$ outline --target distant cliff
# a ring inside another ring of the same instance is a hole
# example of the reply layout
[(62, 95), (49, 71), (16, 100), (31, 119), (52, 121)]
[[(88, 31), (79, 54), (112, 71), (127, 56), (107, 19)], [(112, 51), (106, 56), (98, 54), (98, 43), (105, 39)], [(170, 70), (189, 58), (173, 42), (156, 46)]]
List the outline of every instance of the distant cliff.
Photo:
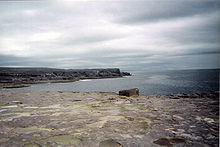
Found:
[(0, 67), (0, 83), (9, 83), (28, 84), (32, 83), (51, 82), (62, 82), (75, 81), (81, 79), (90, 79), (109, 78), (113, 78), (125, 76), (130, 76), (131, 74), (127, 72), (121, 72), (120, 69), (116, 68), (98, 69), (65, 69), (45, 68), (10, 68)]

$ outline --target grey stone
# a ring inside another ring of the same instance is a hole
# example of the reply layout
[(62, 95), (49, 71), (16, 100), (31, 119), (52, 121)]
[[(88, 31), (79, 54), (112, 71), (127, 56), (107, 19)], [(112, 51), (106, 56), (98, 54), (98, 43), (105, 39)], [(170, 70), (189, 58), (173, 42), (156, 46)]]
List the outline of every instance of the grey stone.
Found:
[(125, 90), (119, 91), (119, 95), (124, 96), (129, 96), (127, 97), (134, 96), (139, 96), (139, 89), (138, 88), (134, 88), (134, 89)]

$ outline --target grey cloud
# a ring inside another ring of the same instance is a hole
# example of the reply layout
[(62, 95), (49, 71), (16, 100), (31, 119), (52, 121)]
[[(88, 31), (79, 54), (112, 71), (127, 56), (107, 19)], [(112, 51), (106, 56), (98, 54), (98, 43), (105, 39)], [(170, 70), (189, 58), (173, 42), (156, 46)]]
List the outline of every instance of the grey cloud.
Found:
[(56, 41), (59, 43), (59, 42), (64, 45), (72, 45), (81, 44), (92, 43), (96, 43), (100, 42), (113, 40), (118, 39), (123, 37), (121, 36), (116, 36), (115, 34), (115, 36), (107, 34), (99, 35), (94, 34), (96, 35), (94, 35), (92, 34), (90, 35), (77, 37), (77, 38), (68, 37), (64, 38), (60, 38)]
[(216, 54), (220, 54), (220, 50), (219, 49), (215, 51), (205, 51), (201, 52), (203, 51), (199, 52), (194, 52), (190, 53), (190, 52), (184, 55), (203, 55)]
[(202, 55), (214, 55), (214, 56), (218, 55), (216, 56), (220, 55), (220, 49), (218, 48), (211, 48), (205, 49), (197, 48), (199, 49), (195, 49), (187, 50), (185, 52), (185, 50), (173, 53), (169, 53), (168, 56), (187, 56)]
[(203, 18), (205, 18), (204, 22), (203, 22), (200, 24), (189, 26), (187, 27), (174, 29), (163, 34), (164, 36), (169, 38), (170, 39), (175, 41), (176, 42), (184, 43), (185, 44), (189, 44), (194, 43), (192, 44), (199, 43), (212, 43), (217, 45), (218, 46), (219, 46), (220, 38), (220, 31), (219, 27), (220, 25), (220, 21), (219, 14), (220, 16), (220, 11), (214, 11), (214, 12), (208, 15), (204, 15)]
[(148, 22), (152, 22), (178, 18), (191, 16), (196, 15), (201, 15), (215, 11), (219, 9), (220, 7), (220, 2), (218, 1), (177, 1), (170, 0), (166, 1), (157, 1), (159, 2), (151, 1), (145, 1), (131, 2), (127, 4), (126, 2), (122, 3), (125, 5), (120, 5), (120, 11), (116, 11), (122, 15), (115, 15), (118, 16), (115, 20), (116, 22), (124, 24), (136, 24), (140, 23), (142, 24)]
[[(0, 42), (6, 38), (10, 41), (0, 48), (0, 66), (28, 66), (66, 68), (81, 68), (118, 67), (124, 70), (141, 70), (181, 68), (199, 68), (218, 67), (219, 46), (220, 38), (219, 34), (220, 32), (219, 28), (220, 22), (219, 15), (220, 1), (176, 1), (171, 0), (167, 1), (134, 1), (112, 2), (75, 2), (64, 4), (60, 2), (45, 1), (39, 2), (32, 2), (32, 1), (20, 3), (1, 2), (0, 9)], [(40, 37), (34, 41), (30, 39), (34, 34), (51, 32), (60, 33), (60, 36), (53, 39), (40, 40)], [(171, 26), (159, 26), (173, 24), (178, 20), (180, 24), (176, 28)], [(180, 20), (185, 20), (186, 18), (194, 23), (186, 25)], [(23, 13), (24, 10), (30, 10), (30, 16)], [(26, 57), (21, 57), (22, 53), (25, 54), (27, 51)], [(19, 54), (15, 52), (17, 45)], [(154, 30), (150, 31), (149, 24)], [(6, 51), (5, 47), (9, 49), (11, 51)], [(74, 52), (74, 50), (79, 50), (79, 52)], [(12, 55), (2, 55), (10, 53)], [(34, 9), (33, 16), (31, 11)], [(193, 21), (195, 19), (200, 21)]]
[(219, 54), (198, 54), (193, 55), (189, 55), (191, 56), (186, 55), (176, 56), (172, 56), (162, 57), (159, 62), (147, 63), (141, 65), (137, 65), (140, 67), (138, 69), (150, 71), (154, 70), (169, 69), (167, 70), (180, 69), (201, 69), (205, 68), (206, 69), (210, 69), (219, 68), (220, 65)]
[(21, 58), (14, 56), (0, 55), (0, 66), (15, 66), (24, 64), (26, 59), (25, 58)]
[(47, 59), (40, 58), (26, 57), (19, 57), (8, 55), (0, 55), (0, 66), (13, 66), (11, 67), (15, 66), (28, 67), (55, 67), (56, 63), (53, 61), (51, 61)]

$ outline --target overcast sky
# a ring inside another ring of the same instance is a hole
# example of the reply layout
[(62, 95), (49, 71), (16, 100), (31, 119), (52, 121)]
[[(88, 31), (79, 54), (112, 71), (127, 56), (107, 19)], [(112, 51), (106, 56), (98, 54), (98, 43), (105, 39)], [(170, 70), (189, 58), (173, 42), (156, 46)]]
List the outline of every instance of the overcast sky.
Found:
[(13, 1), (15, 2), (3, 1), (0, 2), (0, 66), (15, 66), (67, 68), (98, 68), (117, 67), (127, 71), (138, 70), (179, 69), (204, 68), (219, 68), (220, 44), (220, 1), (204, 0), (195, 0), (191, 1), (185, 0), (173, 0), (121, 1), (106, 1), (104, 2), (100, 1), (64, 1)]

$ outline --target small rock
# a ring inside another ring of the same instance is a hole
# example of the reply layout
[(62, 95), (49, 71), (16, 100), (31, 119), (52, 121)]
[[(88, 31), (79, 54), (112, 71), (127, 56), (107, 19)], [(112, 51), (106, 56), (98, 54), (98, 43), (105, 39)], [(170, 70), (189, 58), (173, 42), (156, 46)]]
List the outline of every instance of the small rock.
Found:
[(137, 138), (141, 139), (145, 136), (143, 135), (134, 135), (135, 138)]
[(217, 101), (212, 101), (210, 104), (210, 105), (217, 106), (219, 105), (219, 102)]
[(116, 100), (116, 98), (108, 98), (108, 100)]
[(203, 119), (199, 116), (196, 116), (195, 118), (196, 120), (201, 121)]
[(124, 138), (132, 138), (132, 136), (128, 134), (122, 134), (120, 135)]
[(169, 97), (172, 99), (179, 99), (181, 98), (177, 97), (173, 96), (175, 97)]
[(27, 139), (22, 139), (23, 142), (27, 141), (25, 140)]
[(127, 99), (127, 97), (125, 96), (120, 96), (121, 99)]
[(201, 98), (207, 98), (207, 94), (206, 93), (202, 93), (200, 94)]
[(197, 94), (193, 94), (189, 97), (194, 98), (199, 98), (199, 95)]
[(184, 134), (180, 134), (180, 136), (191, 139), (192, 140), (197, 140), (198, 141), (204, 139), (200, 136), (196, 136), (189, 134), (188, 134), (182, 133)]
[(182, 129), (173, 129), (170, 131), (174, 134), (180, 134), (186, 131)]
[(74, 100), (70, 100), (73, 102), (81, 101), (83, 100), (76, 99)]
[(159, 109), (155, 108), (151, 111), (159, 111), (157, 110)]
[(130, 121), (134, 121), (134, 118), (130, 117), (125, 117)]
[(102, 105), (94, 104), (90, 107), (95, 108), (102, 107)]
[(186, 94), (181, 94), (183, 95), (179, 95), (179, 97), (184, 98), (189, 98), (190, 96)]
[(203, 120), (209, 123), (214, 123), (215, 121), (213, 119), (209, 118), (206, 118)]
[(209, 133), (206, 137), (206, 139), (212, 140), (210, 139), (215, 139), (216, 137), (210, 134)]
[(126, 104), (130, 104), (132, 102), (130, 100), (126, 100), (125, 103)]
[(123, 101), (119, 101), (115, 102), (115, 104), (123, 104), (125, 102)]
[(20, 101), (13, 101), (10, 103), (15, 104), (24, 104)]
[(181, 117), (176, 115), (173, 115), (172, 118), (174, 121), (181, 121), (185, 119)]

